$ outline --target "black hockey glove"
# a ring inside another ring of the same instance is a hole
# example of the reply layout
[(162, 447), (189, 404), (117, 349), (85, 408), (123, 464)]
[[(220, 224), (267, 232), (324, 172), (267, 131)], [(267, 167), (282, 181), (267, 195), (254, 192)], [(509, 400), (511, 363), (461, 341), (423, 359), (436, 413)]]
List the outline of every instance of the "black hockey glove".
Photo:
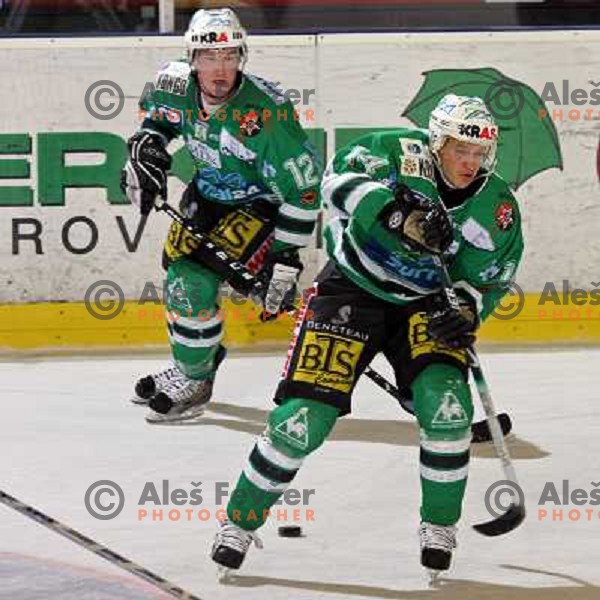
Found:
[(395, 200), (383, 213), (384, 223), (387, 228), (399, 234), (403, 242), (411, 248), (418, 251), (438, 254), (443, 252), (453, 243), (453, 232), (451, 222), (443, 206), (420, 192), (411, 189), (403, 184), (396, 189)]
[(262, 303), (266, 314), (264, 318), (268, 319), (269, 316), (276, 317), (281, 309), (293, 309), (297, 290), (298, 279), (303, 269), (303, 265), (299, 257), (298, 250), (292, 249), (268, 256), (261, 270), (256, 277), (263, 287), (257, 299)]
[(166, 198), (167, 190), (167, 173), (171, 165), (171, 157), (165, 148), (160, 136), (146, 131), (138, 131), (128, 141), (129, 159), (121, 173), (121, 188), (131, 203), (137, 205), (143, 215), (148, 215), (154, 204), (156, 196), (160, 195)]
[(475, 343), (477, 330), (480, 324), (475, 303), (472, 299), (461, 294), (457, 294), (459, 309), (453, 309), (443, 295), (436, 295), (431, 298), (428, 309), (428, 333), (431, 338), (451, 348), (466, 348)]

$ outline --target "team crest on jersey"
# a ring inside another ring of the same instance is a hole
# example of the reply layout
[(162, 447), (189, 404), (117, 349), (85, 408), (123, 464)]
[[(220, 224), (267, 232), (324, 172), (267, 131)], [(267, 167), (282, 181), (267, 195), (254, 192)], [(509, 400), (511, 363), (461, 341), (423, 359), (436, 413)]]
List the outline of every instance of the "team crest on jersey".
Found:
[(318, 197), (318, 194), (314, 191), (306, 191), (301, 194), (300, 199), (301, 204), (310, 205), (315, 203)]
[(514, 211), (513, 206), (509, 203), (505, 202), (500, 205), (496, 211), (495, 215), (496, 223), (502, 231), (506, 231), (510, 229), (514, 224)]
[(247, 113), (241, 116), (240, 121), (240, 131), (244, 136), (248, 137), (252, 137), (258, 135), (263, 128), (263, 124), (258, 112), (254, 109), (250, 109)]

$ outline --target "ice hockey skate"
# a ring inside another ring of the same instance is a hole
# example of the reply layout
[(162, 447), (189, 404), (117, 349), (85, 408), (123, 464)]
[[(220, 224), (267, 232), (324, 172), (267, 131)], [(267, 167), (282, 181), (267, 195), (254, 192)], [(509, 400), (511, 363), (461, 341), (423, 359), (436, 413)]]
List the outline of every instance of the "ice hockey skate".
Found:
[(448, 570), (450, 567), (453, 551), (456, 547), (456, 527), (439, 525), (426, 522), (422, 522), (419, 531), (421, 546), (421, 564), (427, 570), (430, 577), (430, 583), (434, 583), (441, 573)]
[(194, 380), (187, 377), (182, 373), (180, 377), (175, 377), (168, 381), (158, 393), (151, 397), (148, 403), (149, 410), (146, 416), (146, 422), (154, 424), (168, 424), (193, 422), (204, 413), (204, 407), (209, 401), (212, 395), (214, 379)]
[(211, 557), (219, 566), (219, 577), (226, 577), (230, 571), (239, 569), (243, 562), (247, 552), (253, 542), (257, 548), (262, 549), (262, 542), (256, 533), (252, 531), (246, 531), (227, 519), (219, 522), (219, 528), (216, 534), (211, 553)]
[(147, 406), (151, 397), (164, 389), (165, 385), (174, 379), (184, 376), (175, 365), (171, 364), (160, 371), (148, 375), (139, 379), (135, 384), (133, 397), (131, 398), (131, 402), (136, 405), (143, 405)]

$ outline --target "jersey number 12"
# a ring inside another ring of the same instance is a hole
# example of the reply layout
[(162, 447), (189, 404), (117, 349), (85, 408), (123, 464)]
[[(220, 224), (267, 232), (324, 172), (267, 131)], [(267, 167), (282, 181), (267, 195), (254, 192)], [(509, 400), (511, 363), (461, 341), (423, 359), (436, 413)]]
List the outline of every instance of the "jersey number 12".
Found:
[(312, 187), (318, 184), (319, 180), (315, 175), (315, 168), (313, 160), (309, 153), (304, 153), (296, 158), (290, 158), (283, 163), (284, 167), (290, 172), (296, 184), (299, 189), (304, 189)]

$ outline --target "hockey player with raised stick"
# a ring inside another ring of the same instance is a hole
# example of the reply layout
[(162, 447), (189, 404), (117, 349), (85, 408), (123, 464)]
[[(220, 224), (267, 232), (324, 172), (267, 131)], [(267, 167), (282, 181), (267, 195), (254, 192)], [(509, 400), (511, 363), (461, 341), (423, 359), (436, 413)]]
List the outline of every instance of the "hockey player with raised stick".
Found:
[[(278, 405), (269, 415), (265, 433), (257, 440), (227, 505), (227, 519), (220, 524), (212, 550), (212, 559), (226, 569), (239, 568), (269, 510), (293, 480), (305, 458), (323, 444), (338, 418), (350, 413), (352, 392), (360, 375), (378, 352), (382, 352), (394, 369), (398, 388), (410, 386), (420, 431), (421, 518), (420, 533), (422, 566), (437, 574), (450, 568), (467, 480), (473, 404), (468, 383), (467, 347), (474, 343), (480, 323), (491, 313), (496, 302), (505, 294), (521, 258), (523, 245), (518, 205), (507, 185), (495, 172), (498, 127), (481, 98), (446, 95), (430, 115), (429, 130), (403, 129), (366, 135), (340, 150), (329, 164), (322, 183), (322, 196), (328, 210), (325, 238), (330, 261), (319, 274), (299, 320), (275, 400)], [(449, 306), (435, 256), (441, 254), (449, 267), (461, 310)]]
[[(271, 313), (277, 313), (283, 301), (294, 297), (297, 281), (302, 268), (298, 252), (311, 238), (320, 206), (319, 186), (322, 172), (292, 105), (271, 83), (243, 71), (247, 58), (246, 33), (232, 9), (197, 10), (185, 35), (187, 60), (170, 62), (158, 72), (154, 91), (146, 96), (140, 107), (147, 112), (140, 129), (128, 140), (129, 160), (122, 174), (122, 185), (127, 197), (148, 215), (157, 197), (166, 197), (167, 173), (172, 162), (166, 146), (175, 138), (182, 138), (194, 161), (195, 176), (181, 199), (180, 210), (198, 231), (256, 274), (265, 292), (260, 300)], [(148, 422), (167, 423), (192, 420), (203, 412), (203, 406), (210, 400), (216, 371), (225, 354), (221, 341), (224, 328), (216, 295), (224, 277), (201, 253), (195, 238), (177, 222), (172, 223), (162, 258), (167, 269), (167, 315), (173, 365), (136, 383), (134, 402), (149, 405)]]

